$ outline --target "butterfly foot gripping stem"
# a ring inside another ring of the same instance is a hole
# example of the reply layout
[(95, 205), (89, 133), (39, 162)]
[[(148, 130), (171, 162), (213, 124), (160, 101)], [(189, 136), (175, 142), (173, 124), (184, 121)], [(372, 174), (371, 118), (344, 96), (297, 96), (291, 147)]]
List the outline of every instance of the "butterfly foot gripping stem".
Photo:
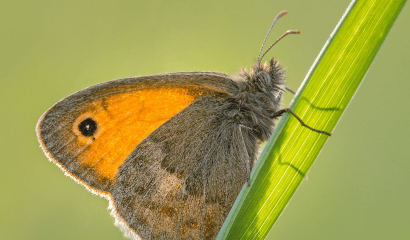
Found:
[(290, 108), (285, 108), (280, 110), (273, 115), (273, 117), (278, 117), (282, 116), (287, 112), (291, 113), (301, 124), (303, 126), (313, 131), (330, 136), (333, 134), (327, 132), (315, 129), (305, 124), (301, 118), (296, 115)]

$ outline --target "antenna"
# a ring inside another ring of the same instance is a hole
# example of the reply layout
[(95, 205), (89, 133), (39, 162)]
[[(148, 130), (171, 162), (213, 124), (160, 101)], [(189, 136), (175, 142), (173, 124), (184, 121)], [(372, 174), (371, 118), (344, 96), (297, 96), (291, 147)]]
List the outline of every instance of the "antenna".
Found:
[(269, 47), (267, 51), (266, 50), (262, 56), (261, 55), (262, 51), (268, 37), (273, 27), (276, 23), (278, 19), (288, 13), (286, 12), (288, 11), (281, 11), (276, 17), (273, 22), (264, 40), (259, 53), (258, 58), (258, 63), (259, 65), (261, 61), (268, 51), (280, 40), (284, 37), (289, 34), (298, 34), (301, 32), (297, 30), (289, 30), (286, 32), (280, 37)]
[(272, 44), (265, 52), (259, 60), (259, 65), (260, 63), (260, 62), (262, 59), (266, 54), (276, 43), (287, 35), (290, 34), (300, 34), (300, 31), (296, 30), (289, 30), (287, 31)]

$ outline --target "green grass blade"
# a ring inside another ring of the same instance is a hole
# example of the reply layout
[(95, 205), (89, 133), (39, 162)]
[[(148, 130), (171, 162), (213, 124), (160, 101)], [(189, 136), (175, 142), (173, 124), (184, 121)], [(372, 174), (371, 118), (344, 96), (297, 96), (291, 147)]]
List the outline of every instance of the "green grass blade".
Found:
[[(332, 132), (354, 95), (400, 12), (405, 4), (406, 0), (378, 0), (364, 1), (352, 2), (313, 65), (292, 103), (290, 107), (296, 114), (310, 126), (328, 132)], [(219, 234), (217, 239), (264, 239), (290, 200), (329, 137), (323, 134), (319, 134), (301, 126), (295, 118), (286, 114), (279, 123), (275, 132), (267, 144), (252, 172), (251, 187), (244, 186), (235, 203)]]

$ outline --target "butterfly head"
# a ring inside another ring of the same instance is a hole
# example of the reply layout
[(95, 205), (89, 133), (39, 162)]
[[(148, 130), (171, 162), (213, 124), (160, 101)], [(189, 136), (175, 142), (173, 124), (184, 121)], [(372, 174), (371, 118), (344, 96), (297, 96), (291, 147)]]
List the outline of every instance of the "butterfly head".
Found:
[(272, 100), (279, 103), (281, 101), (282, 95), (285, 89), (285, 71), (278, 61), (272, 58), (266, 63), (262, 64), (256, 63), (249, 72), (244, 69), (242, 69), (239, 74), (249, 88), (256, 92), (264, 93), (268, 96), (273, 98)]

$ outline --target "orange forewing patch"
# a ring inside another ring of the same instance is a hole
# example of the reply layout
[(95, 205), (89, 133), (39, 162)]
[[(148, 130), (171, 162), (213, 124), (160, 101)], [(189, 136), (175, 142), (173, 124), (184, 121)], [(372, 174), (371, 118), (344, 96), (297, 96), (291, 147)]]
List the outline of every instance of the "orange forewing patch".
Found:
[[(135, 91), (130, 93), (116, 94), (93, 103), (94, 107), (89, 111), (79, 116), (73, 125), (72, 130), (77, 139), (72, 143), (76, 145), (73, 150), (76, 154), (75, 160), (83, 167), (90, 169), (90, 173), (96, 181), (101, 181), (106, 182), (106, 186), (114, 181), (119, 168), (129, 155), (142, 140), (169, 119), (185, 108), (201, 95), (200, 89), (168, 88), (160, 88), (158, 89), (152, 89)], [(91, 118), (96, 121), (98, 127), (96, 133), (91, 137), (84, 137), (78, 130), (78, 124), (86, 118)], [(191, 95), (193, 91), (196, 95)]]

